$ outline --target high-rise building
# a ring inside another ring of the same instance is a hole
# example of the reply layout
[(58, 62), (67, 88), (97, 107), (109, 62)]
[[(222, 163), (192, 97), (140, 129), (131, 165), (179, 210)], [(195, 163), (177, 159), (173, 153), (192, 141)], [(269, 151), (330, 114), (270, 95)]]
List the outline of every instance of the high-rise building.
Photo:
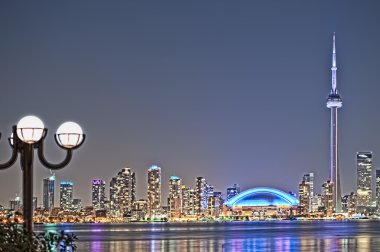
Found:
[(182, 214), (182, 181), (179, 177), (175, 176), (171, 176), (169, 182), (169, 196), (168, 201), (169, 213), (169, 217), (172, 218), (180, 218)]
[(104, 209), (105, 209), (104, 202), (105, 204), (105, 181), (100, 179), (96, 179), (92, 180), (92, 204), (95, 210)]
[(322, 197), (323, 205), (328, 216), (330, 216), (332, 215), (334, 211), (333, 190), (333, 183), (330, 181), (326, 181), (322, 186)]
[(303, 214), (307, 214), (309, 212), (310, 202), (310, 188), (308, 184), (303, 180), (299, 183), (299, 205)]
[(203, 215), (205, 215), (208, 207), (208, 196), (209, 192), (207, 183), (205, 178), (203, 177), (197, 177), (196, 180), (196, 214), (200, 216)]
[(351, 216), (355, 214), (356, 212), (356, 206), (357, 198), (355, 193), (353, 192), (349, 193), (351, 194), (345, 195), (342, 199), (342, 207), (344, 212), (348, 213), (348, 216)]
[(304, 175), (302, 180), (299, 184), (299, 204), (301, 207), (304, 214), (312, 212), (312, 200), (313, 194), (314, 180), (314, 173), (311, 172)]
[(14, 200), (10, 200), (9, 203), (9, 209), (15, 210), (19, 210), (21, 207), (22, 206), (21, 199), (19, 196), (16, 196)]
[(60, 181), (60, 207), (64, 209), (65, 210), (70, 210), (72, 209), (73, 197), (73, 182), (66, 181), (62, 181), (61, 183)]
[(327, 99), (327, 108), (331, 109), (330, 130), (330, 178), (332, 185), (333, 203), (333, 211), (338, 212), (342, 212), (341, 199), (340, 174), (339, 171), (338, 133), (338, 108), (342, 108), (342, 99), (338, 92), (337, 87), (336, 73), (337, 69), (336, 62), (335, 34), (335, 33), (334, 32), (333, 38), (333, 42), (332, 65), (331, 69), (332, 73), (332, 86), (331, 91)]
[(119, 172), (118, 172), (117, 176), (111, 179), (110, 184), (110, 212), (112, 217), (131, 217), (132, 205), (136, 198), (136, 182), (135, 173), (129, 168), (124, 168)]
[(51, 210), (54, 206), (55, 180), (55, 176), (53, 175), (48, 178), (43, 179), (43, 206), (45, 210)]
[(217, 218), (221, 215), (222, 211), (223, 204), (222, 193), (220, 192), (213, 192), (213, 194), (208, 196), (208, 216), (211, 217)]
[(377, 210), (380, 211), (380, 169), (377, 169), (376, 172), (376, 202)]
[(193, 188), (183, 185), (182, 188), (182, 201), (183, 199), (182, 207), (183, 215), (186, 216), (195, 216), (196, 214), (196, 192)]
[(161, 212), (161, 168), (156, 165), (152, 165), (148, 170), (148, 217), (153, 219), (155, 215), (159, 215)]
[(227, 201), (233, 197), (240, 193), (240, 187), (236, 184), (235, 184), (231, 187), (227, 188)]
[(371, 207), (372, 201), (372, 182), (371, 184), (372, 178), (372, 152), (358, 152), (356, 156), (357, 164), (357, 212), (364, 212), (367, 208)]

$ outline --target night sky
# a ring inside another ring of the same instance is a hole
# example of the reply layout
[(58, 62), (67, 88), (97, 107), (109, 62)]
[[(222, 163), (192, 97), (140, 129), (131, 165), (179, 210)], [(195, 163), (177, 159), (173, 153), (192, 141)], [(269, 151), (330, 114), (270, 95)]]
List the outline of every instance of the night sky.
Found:
[[(57, 162), (63, 158), (63, 151), (54, 144), (53, 134), (62, 122), (72, 120), (80, 124), (87, 135), (86, 143), (74, 154), (73, 161), (66, 167), (56, 173), (57, 181), (67, 180), (75, 182), (74, 197), (82, 199), (84, 205), (90, 204), (91, 179), (105, 178), (108, 196), (110, 178), (126, 165), (136, 172), (138, 198), (146, 198), (147, 170), (151, 164), (162, 166), (163, 204), (167, 201), (169, 175), (181, 176), (184, 183), (193, 187), (197, 176), (204, 176), (215, 189), (224, 193), (227, 187), (237, 182), (243, 189), (259, 186), (269, 186), (288, 191), (298, 192), (298, 184), (305, 172), (314, 171), (316, 192), (329, 176), (329, 142), (330, 112), (326, 107), (326, 99), (331, 86), (331, 68), (332, 34), (336, 32), (338, 89), (343, 98), (343, 108), (339, 110), (340, 168), (343, 194), (356, 190), (355, 155), (357, 151), (370, 150), (374, 152), (374, 169), (379, 167), (380, 145), (380, 62), (380, 1), (232, 1), (1, 1), (0, 6), (0, 131), (4, 134), (0, 143), (0, 162), (6, 161), (10, 155), (10, 148), (5, 140), (13, 125), (25, 115), (34, 114), (42, 119), (49, 130), (47, 138), (47, 159)], [(8, 201), (21, 191), (21, 170), (18, 162), (12, 168), (0, 171), (0, 204), (8, 207)], [(35, 159), (35, 194), (42, 205), (42, 179), (51, 174)], [(60, 202), (56, 192), (56, 206)]]

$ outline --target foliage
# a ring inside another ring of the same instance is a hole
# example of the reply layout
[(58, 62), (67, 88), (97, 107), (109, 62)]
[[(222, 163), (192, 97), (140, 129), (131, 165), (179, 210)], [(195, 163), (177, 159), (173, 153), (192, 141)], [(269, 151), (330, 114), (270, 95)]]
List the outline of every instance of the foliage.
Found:
[(10, 251), (19, 252), (45, 252), (60, 251), (58, 252), (75, 251), (76, 249), (75, 240), (76, 242), (77, 238), (74, 234), (67, 234), (62, 231), (57, 233), (53, 232), (44, 233), (38, 234), (33, 233), (31, 234), (26, 231), (21, 225), (17, 224), (0, 224), (0, 252)]

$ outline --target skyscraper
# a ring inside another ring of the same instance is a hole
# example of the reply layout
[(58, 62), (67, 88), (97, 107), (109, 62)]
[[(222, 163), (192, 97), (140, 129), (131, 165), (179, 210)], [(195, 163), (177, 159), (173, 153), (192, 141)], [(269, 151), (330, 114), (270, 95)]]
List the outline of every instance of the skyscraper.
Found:
[(161, 168), (156, 165), (152, 165), (148, 170), (148, 217), (151, 218), (161, 213)]
[(92, 180), (92, 204), (95, 210), (104, 209), (105, 195), (105, 181), (100, 179), (96, 179)]
[(303, 209), (303, 213), (307, 213), (312, 212), (312, 198), (314, 195), (313, 191), (314, 183), (314, 173), (311, 172), (304, 175), (302, 180), (299, 184), (299, 197), (300, 205)]
[(22, 206), (21, 199), (19, 196), (16, 196), (14, 200), (10, 200), (9, 203), (9, 209), (15, 210), (19, 210), (21, 207)]
[(54, 197), (55, 179), (55, 175), (53, 175), (48, 178), (43, 179), (43, 205), (45, 210), (52, 210), (50, 209), (54, 207)]
[(372, 200), (372, 189), (371, 185), (372, 177), (372, 152), (358, 152), (356, 156), (357, 164), (357, 211), (360, 212), (371, 206)]
[(72, 209), (73, 197), (73, 182), (66, 181), (62, 181), (61, 183), (60, 181), (60, 207), (64, 209), (65, 210), (70, 210)]
[(222, 194), (221, 192), (213, 192), (211, 196), (210, 194), (208, 197), (208, 211), (207, 213), (209, 217), (211, 217), (218, 218), (222, 212), (223, 203)]
[(328, 216), (331, 216), (334, 210), (333, 199), (334, 198), (333, 191), (334, 184), (330, 181), (326, 181), (322, 186), (322, 199), (323, 205), (326, 211)]
[(200, 216), (201, 215), (205, 215), (206, 212), (208, 207), (208, 186), (205, 178), (203, 177), (197, 177), (196, 180), (196, 214)]
[(169, 182), (169, 196), (168, 201), (169, 213), (169, 217), (172, 218), (180, 218), (182, 214), (182, 181), (179, 177), (175, 176), (171, 176)]
[(336, 72), (337, 68), (336, 63), (335, 33), (334, 32), (333, 38), (333, 42), (332, 65), (331, 69), (332, 73), (332, 87), (329, 95), (327, 99), (327, 108), (331, 109), (330, 130), (330, 179), (332, 183), (333, 197), (333, 206), (335, 212), (342, 212), (341, 199), (340, 176), (339, 172), (338, 137), (338, 108), (342, 108), (342, 99), (338, 92), (337, 87)]
[(377, 209), (379, 212), (380, 208), (380, 169), (377, 169), (376, 172), (376, 203)]
[(190, 187), (183, 185), (182, 188), (182, 201), (183, 201), (182, 205), (183, 211), (183, 215), (188, 216), (195, 216), (196, 214), (196, 193), (194, 189)]
[(111, 179), (110, 184), (110, 211), (112, 217), (130, 217), (132, 209), (132, 205), (136, 198), (136, 182), (135, 173), (129, 168), (124, 168), (119, 172), (118, 172), (117, 176)]
[(227, 201), (236, 195), (240, 193), (240, 187), (236, 184), (235, 184), (231, 187), (227, 188)]

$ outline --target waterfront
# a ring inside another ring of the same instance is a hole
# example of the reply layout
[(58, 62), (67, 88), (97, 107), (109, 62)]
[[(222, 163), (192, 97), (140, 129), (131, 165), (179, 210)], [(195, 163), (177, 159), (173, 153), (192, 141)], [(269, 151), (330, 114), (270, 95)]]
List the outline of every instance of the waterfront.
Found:
[(44, 230), (62, 230), (75, 233), (79, 239), (77, 243), (78, 251), (92, 251), (96, 252), (111, 251), (119, 252), (124, 251), (190, 251), (194, 252), (203, 251), (362, 251), (380, 251), (380, 221), (370, 220), (359, 220), (357, 221), (274, 221), (211, 223), (138, 223), (116, 224), (58, 224), (36, 225), (35, 229), (37, 233)]

